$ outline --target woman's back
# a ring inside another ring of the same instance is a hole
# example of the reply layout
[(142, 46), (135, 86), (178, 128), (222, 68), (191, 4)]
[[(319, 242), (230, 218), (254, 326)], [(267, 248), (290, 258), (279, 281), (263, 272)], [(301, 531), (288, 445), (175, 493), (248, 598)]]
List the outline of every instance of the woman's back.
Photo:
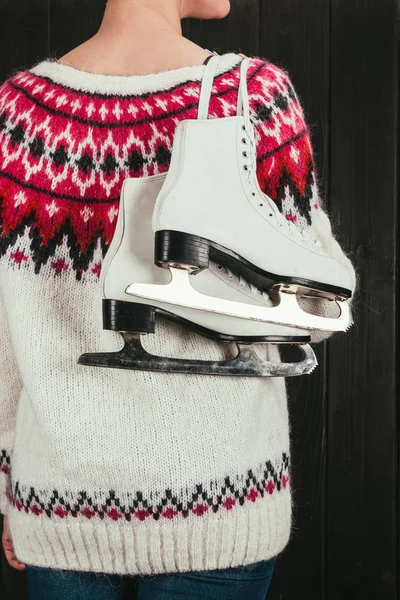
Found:
[[(1, 348), (3, 397), (18, 406), (15, 425), (13, 413), (2, 424), (3, 484), (9, 500), (3, 494), (2, 506), (8, 513), (18, 558), (30, 564), (80, 570), (96, 570), (131, 574), (221, 568), (268, 559), (282, 550), (290, 535), (289, 438), (285, 386), (283, 378), (235, 378), (87, 368), (76, 364), (81, 353), (121, 347), (119, 334), (102, 330), (99, 278), (104, 257), (114, 234), (123, 179), (168, 171), (175, 128), (180, 119), (196, 119), (203, 64), (149, 75), (122, 77), (88, 73), (48, 60), (6, 82), (0, 90), (0, 287), (3, 299)], [(283, 213), (302, 228), (311, 227), (320, 208), (308, 132), (299, 103), (287, 74), (268, 62), (254, 58), (248, 70), (249, 97), (257, 143), (257, 174), (261, 189), (274, 199)], [(219, 360), (232, 352), (231, 346), (212, 341), (161, 320), (155, 335), (146, 337), (146, 347), (157, 354)], [(233, 53), (221, 56), (210, 105), (210, 118), (235, 115), (241, 57)], [(276, 347), (259, 348), (266, 357), (277, 359)]]

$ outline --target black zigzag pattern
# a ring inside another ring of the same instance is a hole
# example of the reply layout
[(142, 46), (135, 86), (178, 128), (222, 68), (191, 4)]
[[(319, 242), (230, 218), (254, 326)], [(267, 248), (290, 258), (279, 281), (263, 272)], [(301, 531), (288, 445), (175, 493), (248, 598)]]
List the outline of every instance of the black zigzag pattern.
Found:
[(44, 244), (40, 233), (36, 225), (35, 209), (26, 217), (11, 231), (5, 235), (3, 223), (2, 219), (4, 198), (0, 196), (0, 258), (6, 254), (9, 247), (17, 248), (18, 239), (24, 235), (26, 227), (29, 231), (31, 258), (35, 265), (34, 272), (38, 275), (41, 269), (50, 259), (54, 257), (57, 247), (62, 245), (65, 236), (69, 250), (69, 255), (72, 262), (71, 265), (79, 282), (82, 278), (83, 273), (87, 271), (94, 257), (94, 252), (99, 239), (100, 239), (103, 258), (109, 247), (104, 240), (101, 230), (98, 230), (93, 238), (93, 242), (88, 245), (87, 249), (83, 252), (68, 218), (60, 229), (47, 244)]
[(99, 517), (103, 519), (106, 515), (114, 520), (124, 518), (129, 521), (134, 517), (143, 520), (150, 517), (157, 521), (162, 516), (171, 519), (180, 515), (186, 517), (191, 513), (201, 516), (210, 509), (215, 513), (222, 508), (230, 509), (237, 503), (242, 506), (246, 500), (255, 501), (258, 496), (263, 497), (286, 488), (289, 479), (287, 475), (290, 464), (289, 456), (284, 452), (278, 468), (269, 461), (263, 462), (263, 471), (257, 478), (250, 468), (245, 478), (225, 476), (223, 484), (210, 486), (209, 490), (204, 489), (203, 484), (196, 484), (191, 492), (187, 489), (185, 495), (174, 493), (170, 488), (157, 495), (159, 499), (155, 502), (152, 493), (146, 499), (141, 491), (126, 494), (130, 501), (125, 505), (114, 490), (109, 490), (102, 502), (82, 491), (75, 495), (54, 489), (49, 493), (30, 487), (21, 486), (18, 480), (14, 485), (10, 500), (17, 509), (39, 515), (43, 513), (50, 517), (83, 516), (87, 518)]

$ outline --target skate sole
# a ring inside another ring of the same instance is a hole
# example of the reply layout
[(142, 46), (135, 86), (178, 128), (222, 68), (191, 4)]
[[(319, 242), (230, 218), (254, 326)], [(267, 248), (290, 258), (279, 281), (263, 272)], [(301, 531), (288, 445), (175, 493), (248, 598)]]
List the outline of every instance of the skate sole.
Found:
[(299, 362), (289, 363), (279, 362), (275, 363), (269, 362), (260, 358), (252, 347), (238, 344), (238, 354), (234, 359), (223, 361), (213, 361), (159, 357), (148, 353), (141, 344), (140, 334), (121, 332), (125, 343), (123, 349), (117, 352), (89, 353), (81, 355), (78, 360), (78, 364), (86, 366), (157, 372), (172, 373), (255, 377), (286, 377), (299, 376), (312, 373), (318, 365), (313, 349), (308, 345), (297, 345), (303, 357)]
[(187, 233), (171, 230), (162, 230), (155, 233), (155, 264), (160, 267), (166, 267), (185, 268), (194, 273), (208, 268), (210, 260), (228, 267), (238, 275), (242, 276), (261, 290), (270, 291), (274, 289), (282, 289), (283, 291), (296, 293), (307, 296), (325, 297), (331, 300), (345, 301), (352, 296), (351, 290), (306, 279), (279, 275), (265, 271), (254, 265), (238, 254), (210, 240)]
[(265, 343), (284, 344), (305, 344), (310, 342), (310, 335), (296, 336), (236, 336), (213, 331), (159, 307), (133, 302), (126, 302), (119, 300), (107, 299), (103, 299), (102, 307), (103, 309), (103, 329), (121, 332), (128, 332), (142, 334), (155, 333), (156, 321), (156, 314), (162, 315), (175, 323), (207, 338), (224, 342), (233, 342), (247, 344)]

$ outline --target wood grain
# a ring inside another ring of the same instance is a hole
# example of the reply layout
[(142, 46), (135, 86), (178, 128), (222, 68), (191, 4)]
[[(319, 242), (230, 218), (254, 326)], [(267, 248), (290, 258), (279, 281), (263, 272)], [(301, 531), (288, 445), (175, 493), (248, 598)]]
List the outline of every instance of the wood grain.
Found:
[(5, 0), (1, 0), (0, 5), (0, 81), (2, 81), (21, 68), (30, 66), (34, 63), (46, 57), (49, 50), (49, 0)]
[[(291, 424), (292, 485), (294, 492), (294, 504), (293, 527), (290, 545), (279, 559), (268, 599), (275, 600), (289, 600), (300, 598), (311, 600), (325, 600), (325, 527), (326, 505), (326, 430), (327, 394), (326, 350), (323, 343), (315, 348), (320, 367), (310, 376), (288, 381), (289, 409)], [(324, 200), (328, 201), (329, 167), (328, 155), (329, 141), (329, 3), (316, 0), (288, 0), (284, 2), (265, 2), (261, 0), (260, 37), (260, 50), (263, 57), (287, 70), (301, 100), (311, 134), (320, 182), (320, 192)]]
[(63, 55), (94, 35), (100, 26), (106, 3), (106, 0), (52, 0), (51, 23), (51, 50), (52, 54), (59, 58)]
[(377, 2), (373, 0), (334, 0), (332, 4), (331, 73), (331, 183), (332, 213), (341, 241), (355, 259), (360, 280), (356, 309), (356, 325), (349, 335), (337, 338), (331, 343), (329, 359), (328, 510), (327, 528), (328, 600), (362, 598), (397, 599), (398, 505), (397, 441), (398, 437), (396, 384), (396, 266), (397, 226), (398, 76), (398, 4), (396, 0)]

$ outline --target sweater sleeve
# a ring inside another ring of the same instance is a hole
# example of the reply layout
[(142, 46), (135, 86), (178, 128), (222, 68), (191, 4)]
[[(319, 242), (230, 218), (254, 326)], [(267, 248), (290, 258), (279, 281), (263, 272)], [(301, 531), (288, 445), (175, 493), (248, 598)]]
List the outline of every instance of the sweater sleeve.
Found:
[[(14, 441), (17, 407), (22, 387), (22, 383), (14, 353), (9, 324), (7, 318), (3, 291), (0, 278), (0, 514), (7, 514), (9, 503), (7, 497), (11, 489), (11, 466)], [(4, 203), (7, 187), (1, 179), (0, 186), (0, 257), (4, 254), (2, 239), (4, 237), (3, 220)], [(0, 88), (0, 142), (2, 132), (4, 128), (4, 114), (3, 110), (4, 92), (4, 83)], [(0, 143), (0, 169), (3, 169), (4, 155)]]
[(11, 459), (13, 448), (17, 405), (22, 387), (22, 383), (13, 350), (9, 327), (7, 321), (3, 300), (0, 289), (0, 513), (7, 514), (8, 504), (7, 495), (10, 489), (11, 483)]
[[(349, 303), (352, 310), (356, 286), (356, 274), (352, 263), (337, 241), (320, 193), (310, 134), (299, 98), (287, 73), (273, 64), (254, 58), (253, 69), (249, 71), (249, 97), (257, 144), (257, 175), (261, 190), (275, 202), (286, 219), (294, 223), (301, 229), (307, 230), (313, 237), (318, 239), (327, 253), (334, 257), (344, 265), (351, 275), (353, 296)], [(321, 316), (331, 318), (339, 316), (338, 304), (324, 299), (300, 298), (299, 303), (303, 310)], [(310, 333), (312, 343), (318, 343), (331, 336), (331, 332), (314, 331)]]

